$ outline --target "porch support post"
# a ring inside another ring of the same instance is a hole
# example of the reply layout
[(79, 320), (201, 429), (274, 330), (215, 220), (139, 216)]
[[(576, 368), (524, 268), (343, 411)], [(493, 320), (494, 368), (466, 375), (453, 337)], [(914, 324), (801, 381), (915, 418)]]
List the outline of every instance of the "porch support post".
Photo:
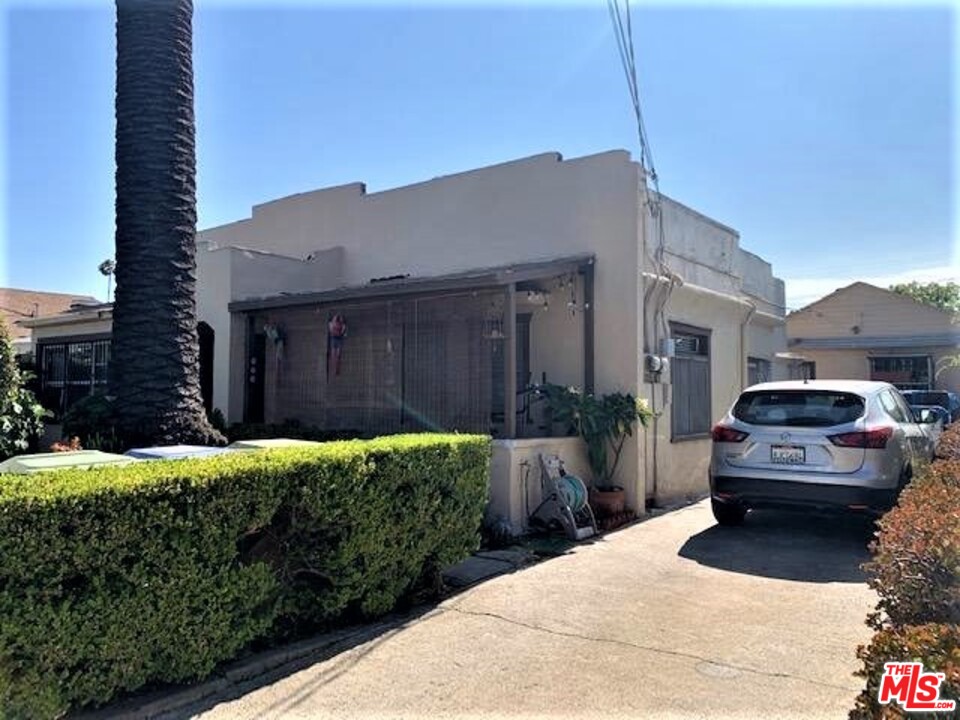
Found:
[(504, 434), (506, 438), (511, 439), (516, 437), (517, 379), (517, 333), (516, 310), (516, 284), (512, 283), (507, 286), (506, 293), (505, 312), (504, 371)]
[(584, 299), (583, 320), (584, 344), (584, 393), (593, 394), (595, 387), (595, 332), (594, 285), (594, 261), (590, 260), (588, 265), (583, 270)]

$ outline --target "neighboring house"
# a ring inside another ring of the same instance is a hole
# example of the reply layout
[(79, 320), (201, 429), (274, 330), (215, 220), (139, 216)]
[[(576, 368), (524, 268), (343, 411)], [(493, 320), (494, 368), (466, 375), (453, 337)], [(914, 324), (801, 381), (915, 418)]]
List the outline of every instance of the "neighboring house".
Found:
[(111, 305), (95, 302), (87, 304), (76, 304), (62, 312), (22, 321), (22, 325), (31, 331), (35, 350), (35, 359), (40, 388), (39, 399), (46, 409), (52, 412), (54, 420), (59, 420), (65, 410), (82, 398), (106, 387), (108, 362), (110, 355)]
[(788, 316), (787, 323), (790, 350), (805, 356), (817, 378), (843, 378), (887, 381), (902, 389), (942, 389), (960, 392), (960, 370), (948, 366), (947, 359), (960, 353), (960, 326), (951, 314), (903, 295), (860, 282), (840, 289)]
[(0, 319), (5, 321), (13, 342), (16, 355), (31, 355), (33, 351), (33, 343), (30, 329), (23, 325), (22, 321), (38, 317), (62, 312), (77, 304), (96, 304), (96, 300), (89, 296), (7, 288), (0, 288)]
[[(492, 509), (520, 526), (539, 499), (538, 452), (560, 453), (573, 473), (590, 476), (579, 439), (557, 438), (531, 388), (545, 380), (597, 392), (623, 391), (649, 399), (659, 414), (656, 426), (634, 435), (624, 448), (619, 475), (632, 507), (642, 512), (647, 500), (665, 501), (706, 492), (710, 428), (751, 380), (787, 377), (796, 371), (796, 359), (786, 353), (783, 285), (765, 261), (739, 248), (738, 233), (668, 198), (648, 206), (640, 166), (623, 150), (569, 160), (551, 153), (371, 194), (359, 183), (300, 194), (255, 206), (250, 218), (199, 233), (198, 309), (214, 334), (213, 402), (232, 420), (277, 422), (292, 418), (329, 429), (371, 434), (441, 429), (489, 433), (494, 437)], [(247, 284), (237, 282), (236, 263), (246, 263)], [(210, 257), (227, 251), (235, 260), (211, 264)]]
[[(239, 247), (218, 248), (205, 241), (198, 237), (197, 267), (197, 296), (200, 348), (201, 389), (207, 409), (218, 408), (228, 417), (240, 417), (243, 411), (231, 409), (228, 385), (232, 326), (227, 303), (252, 295), (279, 292), (291, 287), (302, 290), (326, 286), (330, 281), (326, 261), (322, 268), (318, 262)], [(112, 324), (112, 305), (108, 304), (74, 305), (65, 311), (22, 321), (22, 325), (33, 333), (42, 403), (57, 419), (78, 400), (106, 387)], [(316, 254), (325, 261), (338, 257), (338, 252)], [(238, 337), (241, 347), (245, 336), (241, 330)]]

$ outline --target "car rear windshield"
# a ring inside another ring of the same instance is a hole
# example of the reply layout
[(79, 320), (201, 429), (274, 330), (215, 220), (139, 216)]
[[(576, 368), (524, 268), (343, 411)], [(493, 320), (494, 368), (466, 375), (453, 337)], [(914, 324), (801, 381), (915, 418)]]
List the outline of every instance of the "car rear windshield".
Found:
[(865, 400), (856, 394), (833, 391), (801, 390), (797, 391), (764, 391), (744, 393), (735, 405), (733, 415), (743, 422), (758, 425), (800, 426), (807, 427), (823, 427), (849, 423), (863, 416), (865, 409)]

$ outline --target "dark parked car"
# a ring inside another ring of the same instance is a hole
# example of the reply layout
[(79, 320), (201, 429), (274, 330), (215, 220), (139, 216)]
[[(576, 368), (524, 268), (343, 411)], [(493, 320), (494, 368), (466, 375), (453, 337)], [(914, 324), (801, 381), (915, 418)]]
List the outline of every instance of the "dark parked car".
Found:
[(949, 414), (948, 424), (960, 420), (960, 395), (954, 392), (937, 390), (905, 390), (901, 393), (911, 406), (939, 406), (945, 408)]

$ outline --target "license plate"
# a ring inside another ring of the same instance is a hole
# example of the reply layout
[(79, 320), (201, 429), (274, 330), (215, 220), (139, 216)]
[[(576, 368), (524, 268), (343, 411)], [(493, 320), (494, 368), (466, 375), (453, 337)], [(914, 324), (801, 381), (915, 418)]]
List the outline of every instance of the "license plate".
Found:
[(796, 446), (780, 446), (776, 445), (771, 447), (771, 462), (779, 464), (801, 464), (805, 463), (805, 448)]

